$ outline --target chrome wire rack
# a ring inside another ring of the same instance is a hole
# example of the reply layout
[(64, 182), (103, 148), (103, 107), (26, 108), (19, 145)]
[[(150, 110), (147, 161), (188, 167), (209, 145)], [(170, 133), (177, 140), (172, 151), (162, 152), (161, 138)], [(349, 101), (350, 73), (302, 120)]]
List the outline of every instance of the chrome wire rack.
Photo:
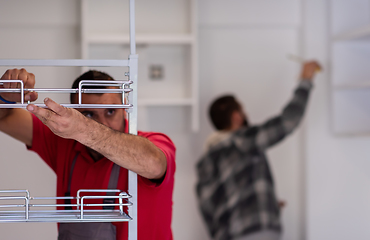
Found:
[[(4, 80), (1, 80), (0, 87), (0, 92), (18, 92), (21, 96), (20, 103), (10, 104), (0, 104), (0, 108), (26, 108), (29, 102), (25, 103), (23, 94), (30, 91), (45, 92), (75, 93), (79, 95), (78, 104), (60, 104), (66, 107), (77, 108), (125, 108), (128, 115), (129, 134), (137, 135), (137, 96), (138, 74), (138, 56), (136, 52), (135, 15), (135, 0), (129, 0), (129, 19), (130, 53), (127, 59), (0, 59), (0, 66), (22, 67), (29, 66), (86, 67), (129, 67), (128, 81), (104, 81), (103, 83), (95, 81), (85, 81), (80, 85), (78, 89), (25, 89), (23, 84), (18, 80), (5, 80), (8, 81), (15, 81), (19, 84), (19, 88), (11, 89), (7, 89), (3, 87)], [(28, 190), (1, 190), (0, 194), (24, 194), (20, 196), (0, 196), (0, 203), (11, 200), (23, 202), (19, 204), (0, 204), (0, 213), (0, 222), (97, 222), (105, 222), (128, 221), (128, 240), (137, 240), (137, 217), (138, 213), (137, 198), (138, 193), (137, 184), (137, 173), (128, 170), (128, 186), (127, 193), (121, 193), (117, 196), (110, 197), (106, 196), (95, 196), (96, 200), (108, 198), (117, 198), (119, 203), (110, 206), (119, 206), (119, 210), (94, 210), (99, 206), (104, 206), (104, 204), (96, 205), (91, 205), (84, 202), (94, 196), (86, 196), (73, 198), (65, 197), (37, 198), (30, 198)], [(122, 104), (82, 104), (81, 99), (81, 93), (105, 93), (107, 92), (117, 92), (122, 93)], [(70, 205), (77, 210), (41, 210), (42, 207), (63, 207), (63, 204), (37, 204), (35, 202), (48, 199), (50, 200), (69, 199), (76, 199), (76, 205)], [(106, 88), (96, 89), (97, 85), (106, 87), (113, 83), (116, 88)], [(82, 87), (93, 83), (94, 89)], [(110, 190), (87, 190), (91, 192), (98, 191), (111, 191)], [(46, 107), (45, 104), (34, 104), (40, 107)], [(88, 0), (83, 0), (81, 4), (86, 5)], [(127, 206), (127, 215), (122, 209)], [(86, 209), (86, 207), (94, 207), (94, 209)]]
[[(117, 189), (80, 189), (77, 193), (77, 197), (31, 197), (28, 190), (0, 190), (0, 222), (127, 222), (133, 219), (124, 211), (124, 208), (133, 204), (127, 199), (132, 198), (127, 193)], [(76, 201), (76, 203), (65, 204), (60, 204), (54, 203), (58, 200), (65, 200)], [(114, 203), (100, 203), (102, 199), (114, 199)], [(120, 193), (117, 195), (97, 195), (97, 193), (111, 193), (115, 194)], [(73, 210), (62, 210), (54, 208), (66, 208), (66, 207)], [(113, 209), (105, 209), (102, 207), (110, 207)]]
[[(61, 88), (24, 88), (24, 83), (20, 80), (0, 80), (0, 93), (20, 93), (20, 103), (10, 104), (0, 104), (0, 108), (26, 108), (29, 103), (24, 101), (24, 97), (25, 93), (29, 92), (58, 93), (73, 93), (78, 94), (78, 104), (60, 104), (63, 106), (71, 108), (121, 108), (130, 109), (133, 107), (131, 94), (132, 90), (129, 86), (134, 82), (130, 81), (120, 81), (116, 80), (112, 81), (84, 80), (79, 82), (79, 87), (75, 89)], [(117, 93), (122, 94), (122, 104), (82, 104), (82, 93)], [(18, 88), (4, 88), (4, 83), (16, 83), (18, 86)], [(37, 106), (45, 108), (47, 106), (44, 104), (34, 104)], [(84, 88), (86, 87), (95, 87), (93, 88)]]

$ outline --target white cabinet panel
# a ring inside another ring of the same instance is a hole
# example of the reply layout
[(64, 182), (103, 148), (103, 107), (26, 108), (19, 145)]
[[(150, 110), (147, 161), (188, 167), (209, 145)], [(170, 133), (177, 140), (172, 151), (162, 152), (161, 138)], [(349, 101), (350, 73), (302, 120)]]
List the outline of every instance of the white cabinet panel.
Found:
[(332, 34), (335, 35), (357, 28), (370, 24), (370, 0), (331, 0), (331, 22)]
[(346, 86), (351, 87), (360, 84), (370, 83), (370, 42), (363, 41), (351, 41), (338, 43), (333, 44), (332, 61), (332, 84), (335, 86)]
[(200, 11), (199, 20), (201, 25), (215, 25), (220, 26), (253, 24), (258, 25), (271, 25), (296, 26), (300, 25), (300, 11), (301, 1), (297, 0), (282, 0), (278, 1), (270, 0), (227, 0), (229, 1), (221, 0), (203, 0), (199, 2), (199, 13)]
[[(159, 45), (150, 45), (143, 47), (138, 47), (136, 52), (140, 55), (139, 70), (139, 76), (140, 80), (138, 83), (139, 90), (138, 92), (139, 104), (147, 99), (152, 99), (148, 102), (144, 102), (148, 105), (152, 105), (160, 99), (163, 100), (172, 101), (178, 99), (189, 99), (192, 97), (191, 90), (191, 75), (188, 65), (189, 59), (188, 46), (178, 45), (169, 46)], [(89, 57), (93, 59), (122, 59), (123, 57), (128, 55), (129, 50), (127, 46), (119, 45), (105, 45), (95, 44), (90, 46), (90, 50)], [(124, 72), (125, 71), (118, 67), (113, 67), (105, 68), (102, 67), (98, 68), (94, 68), (106, 72), (116, 79), (125, 79)], [(150, 79), (149, 67), (155, 65), (160, 65), (163, 69), (163, 79)], [(169, 105), (170, 103), (164, 104)]]
[(331, 18), (328, 19), (333, 32), (328, 34), (331, 39), (330, 47), (331, 55), (331, 98), (332, 118), (331, 125), (334, 133), (343, 135), (366, 134), (370, 133), (370, 112), (368, 107), (370, 100), (370, 44), (369, 40), (370, 34), (370, 0), (330, 0), (330, 6)]
[(62, 1), (58, 0), (34, 0), (30, 1), (26, 0), (10, 0), (12, 1), (3, 0), (0, 4), (0, 26), (5, 26), (9, 27), (14, 26), (20, 26), (24, 27), (32, 25), (39, 27), (41, 26), (60, 25), (73, 25), (77, 26), (79, 23), (79, 1), (73, 0), (66, 0)]
[(335, 120), (333, 124), (334, 132), (342, 134), (365, 134), (370, 132), (370, 88), (366, 89), (349, 90), (335, 91), (333, 94), (333, 116)]
[[(157, 0), (153, 1), (143, 0), (136, 0), (136, 31), (138, 35), (143, 34), (169, 34), (180, 33), (178, 34), (190, 33), (190, 1), (186, 0)], [(123, 33), (127, 34), (129, 30), (128, 17), (128, 1), (116, 0), (88, 0), (88, 11), (89, 13), (87, 21), (88, 33)]]

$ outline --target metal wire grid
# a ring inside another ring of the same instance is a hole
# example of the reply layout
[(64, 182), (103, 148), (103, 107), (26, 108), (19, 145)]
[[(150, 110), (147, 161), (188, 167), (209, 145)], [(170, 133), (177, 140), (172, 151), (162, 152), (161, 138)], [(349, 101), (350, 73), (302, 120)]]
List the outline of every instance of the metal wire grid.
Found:
[[(60, 104), (63, 106), (71, 108), (122, 108), (129, 109), (133, 107), (132, 100), (130, 96), (132, 89), (129, 87), (132, 81), (108, 81), (86, 80), (80, 81), (78, 89), (37, 88), (27, 89), (29, 88), (24, 88), (24, 83), (20, 80), (0, 80), (0, 93), (20, 93), (20, 103), (10, 104), (0, 104), (0, 108), (26, 108), (30, 102), (25, 103), (24, 98), (24, 94), (28, 92), (61, 93), (73, 93), (78, 94), (78, 104)], [(118, 93), (122, 94), (122, 104), (82, 104), (82, 93)], [(4, 85), (4, 83), (17, 83), (19, 86), (19, 88), (2, 88)], [(101, 88), (91, 89), (83, 88), (85, 86), (103, 87)], [(47, 106), (44, 104), (34, 104), (37, 106), (45, 108)], [(107, 87), (118, 87), (112, 89)]]
[[(30, 197), (30, 194), (28, 190), (0, 190), (0, 222), (126, 222), (133, 219), (125, 213), (124, 208), (133, 204), (128, 199), (132, 197), (118, 189), (82, 189), (77, 192), (77, 197)], [(40, 201), (46, 201), (67, 200), (76, 200), (76, 204), (36, 203)], [(96, 195), (82, 196), (81, 192), (85, 194), (94, 193), (120, 193), (116, 196), (108, 196)], [(101, 199), (115, 199), (116, 203), (97, 203), (93, 201), (98, 201)], [(109, 206), (114, 207), (118, 206), (119, 209), (85, 209), (90, 207), (101, 208), (104, 206)], [(68, 207), (71, 209), (75, 206), (75, 210), (67, 210), (49, 209), (57, 207)], [(94, 202), (92, 203), (86, 203), (86, 199)], [(12, 204), (7, 204), (8, 201), (12, 201)], [(14, 201), (19, 203), (14, 205)], [(12, 195), (3, 195), (5, 194), (14, 194)]]

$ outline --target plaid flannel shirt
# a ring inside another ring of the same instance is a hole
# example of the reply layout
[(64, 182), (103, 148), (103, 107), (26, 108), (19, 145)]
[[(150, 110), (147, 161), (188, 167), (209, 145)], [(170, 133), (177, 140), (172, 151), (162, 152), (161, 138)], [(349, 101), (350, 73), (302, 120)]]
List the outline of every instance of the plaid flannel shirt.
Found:
[(229, 240), (265, 229), (281, 231), (279, 207), (275, 194), (273, 179), (265, 153), (266, 149), (282, 140), (297, 127), (304, 114), (312, 84), (310, 81), (301, 81), (294, 94), (293, 99), (289, 102), (280, 115), (270, 119), (261, 125), (241, 129), (233, 133), (226, 139), (210, 148), (201, 158), (197, 165), (198, 182), (196, 188), (199, 206), (211, 236), (216, 240)]

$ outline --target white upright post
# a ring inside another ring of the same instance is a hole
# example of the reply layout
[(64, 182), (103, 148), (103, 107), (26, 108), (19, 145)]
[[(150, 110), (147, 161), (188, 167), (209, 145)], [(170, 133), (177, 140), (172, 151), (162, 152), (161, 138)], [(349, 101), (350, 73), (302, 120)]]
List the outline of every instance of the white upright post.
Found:
[[(136, 55), (135, 32), (135, 0), (130, 0), (130, 45), (129, 68), (129, 79), (133, 82), (130, 87), (134, 90), (130, 94), (132, 95), (131, 100), (134, 106), (129, 112), (129, 133), (132, 134), (137, 135), (137, 107), (138, 73), (138, 55)], [(129, 223), (128, 230), (128, 240), (137, 240), (138, 231), (137, 220), (138, 215), (137, 212), (138, 202), (137, 179), (137, 174), (129, 170), (128, 183), (128, 193), (132, 196), (130, 200), (133, 205), (128, 207), (128, 211), (129, 215), (133, 218)]]
[(190, 0), (190, 6), (191, 12), (190, 17), (191, 25), (190, 30), (193, 40), (190, 46), (191, 50), (191, 75), (192, 83), (191, 81), (192, 94), (191, 99), (192, 97), (192, 115), (191, 113), (192, 119), (192, 130), (196, 133), (199, 129), (199, 83), (198, 77), (199, 79), (198, 72), (198, 40), (197, 42), (198, 34), (198, 0)]
[(87, 27), (88, 19), (87, 21), (88, 16), (87, 15), (88, 9), (88, 5), (87, 1), (89, 0), (81, 0), (81, 19), (80, 17), (81, 25), (80, 37), (81, 39), (81, 59), (88, 59), (88, 52), (87, 33)]

